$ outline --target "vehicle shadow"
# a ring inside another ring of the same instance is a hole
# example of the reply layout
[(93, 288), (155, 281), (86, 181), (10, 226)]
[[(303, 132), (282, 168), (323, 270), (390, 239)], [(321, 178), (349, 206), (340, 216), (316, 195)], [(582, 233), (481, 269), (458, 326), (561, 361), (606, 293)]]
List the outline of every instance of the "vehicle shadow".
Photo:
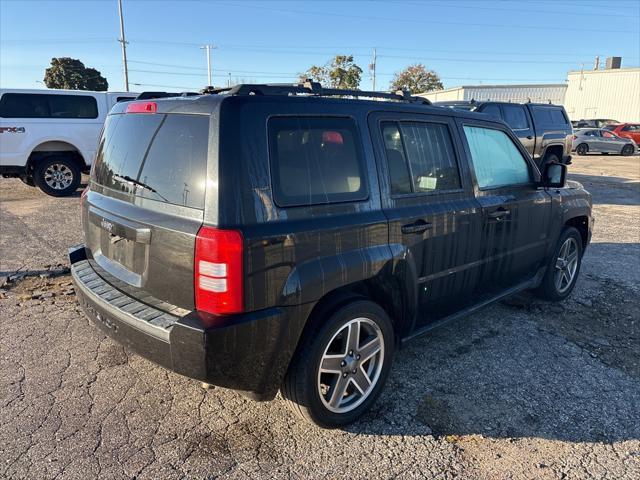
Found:
[(571, 297), (560, 303), (548, 303), (535, 299), (531, 294), (522, 294), (437, 330), (411, 343), (406, 349), (397, 352), (387, 387), (368, 415), (346, 430), (359, 433), (379, 434), (454, 436), (479, 434), (486, 437), (503, 438), (537, 437), (572, 442), (610, 442), (640, 439), (640, 324), (638, 317), (640, 298), (628, 286), (587, 273), (582, 276)]
[(568, 180), (576, 181), (580, 183), (592, 194), (593, 202), (597, 204), (628, 205), (640, 205), (640, 182), (635, 180), (622, 177), (589, 175), (573, 173), (569, 173)]

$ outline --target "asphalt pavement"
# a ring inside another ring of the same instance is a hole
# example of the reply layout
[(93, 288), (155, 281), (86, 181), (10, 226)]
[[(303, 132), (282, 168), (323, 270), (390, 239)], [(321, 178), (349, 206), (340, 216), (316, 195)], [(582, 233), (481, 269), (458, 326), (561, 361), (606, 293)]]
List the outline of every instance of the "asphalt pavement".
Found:
[(594, 194), (595, 230), (575, 291), (567, 301), (551, 305), (522, 294), (419, 338), (397, 354), (390, 379), (380, 399), (363, 419), (343, 430), (322, 430), (294, 418), (280, 398), (268, 403), (255, 403), (234, 392), (218, 388), (205, 390), (198, 383), (167, 371), (120, 347), (87, 321), (75, 300), (65, 257), (68, 246), (81, 242), (78, 197), (54, 199), (13, 179), (0, 179), (0, 477), (16, 479), (342, 478), (580, 479), (585, 478), (639, 479), (640, 468), (640, 157), (589, 156), (575, 157), (569, 175)]

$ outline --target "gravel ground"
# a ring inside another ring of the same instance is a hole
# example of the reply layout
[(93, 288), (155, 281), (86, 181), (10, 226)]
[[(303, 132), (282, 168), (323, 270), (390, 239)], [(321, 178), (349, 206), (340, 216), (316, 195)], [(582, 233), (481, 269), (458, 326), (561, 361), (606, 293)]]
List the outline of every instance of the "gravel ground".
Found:
[(640, 157), (589, 156), (575, 158), (570, 175), (594, 194), (596, 225), (592, 246), (587, 250), (578, 284), (571, 298), (560, 304), (546, 304), (523, 294), (420, 338), (398, 354), (387, 387), (370, 414), (345, 430), (324, 431), (293, 419), (281, 400), (257, 404), (224, 389), (203, 390), (198, 383), (168, 372), (120, 347), (86, 321), (75, 301), (65, 258), (67, 246), (80, 242), (77, 198), (53, 199), (15, 180), (0, 180), (0, 408), (0, 476), (15, 479), (224, 478), (474, 478), (483, 479), (522, 478), (562, 479), (585, 478), (640, 479)]

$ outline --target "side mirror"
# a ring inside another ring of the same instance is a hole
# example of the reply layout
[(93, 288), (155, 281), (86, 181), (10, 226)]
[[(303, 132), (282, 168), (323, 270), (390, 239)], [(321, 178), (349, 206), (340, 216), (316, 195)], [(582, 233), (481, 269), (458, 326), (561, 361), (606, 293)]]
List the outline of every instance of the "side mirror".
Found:
[(567, 165), (553, 162), (555, 163), (548, 163), (543, 166), (541, 182), (541, 186), (549, 188), (561, 188), (565, 186), (567, 169)]

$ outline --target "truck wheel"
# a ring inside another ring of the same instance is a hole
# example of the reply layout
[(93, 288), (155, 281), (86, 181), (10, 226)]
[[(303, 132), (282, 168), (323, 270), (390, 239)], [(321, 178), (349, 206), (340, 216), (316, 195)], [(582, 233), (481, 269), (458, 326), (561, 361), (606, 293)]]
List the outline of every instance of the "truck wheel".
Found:
[(635, 149), (633, 145), (629, 144), (630, 145), (625, 145), (622, 149), (621, 154), (625, 156), (629, 156), (634, 154)]
[(544, 277), (540, 286), (535, 292), (540, 298), (550, 301), (559, 301), (564, 299), (570, 294), (574, 287), (580, 270), (581, 262), (583, 251), (582, 242), (582, 238), (579, 231), (573, 227), (565, 227), (559, 239), (553, 254), (550, 260)]
[(81, 180), (81, 171), (75, 160), (62, 156), (53, 156), (38, 162), (34, 170), (34, 183), (45, 193), (49, 195), (59, 197), (71, 195), (77, 190)]
[(577, 154), (582, 156), (587, 154), (589, 150), (589, 148), (587, 144), (581, 144), (577, 146), (576, 151)]
[(378, 305), (370, 301), (357, 299), (337, 310), (317, 328), (307, 334), (300, 344), (284, 381), (282, 393), (289, 406), (297, 415), (322, 427), (332, 428), (345, 425), (358, 419), (374, 402), (380, 393), (386, 381), (391, 365), (394, 346), (394, 337), (392, 324), (385, 311)]

